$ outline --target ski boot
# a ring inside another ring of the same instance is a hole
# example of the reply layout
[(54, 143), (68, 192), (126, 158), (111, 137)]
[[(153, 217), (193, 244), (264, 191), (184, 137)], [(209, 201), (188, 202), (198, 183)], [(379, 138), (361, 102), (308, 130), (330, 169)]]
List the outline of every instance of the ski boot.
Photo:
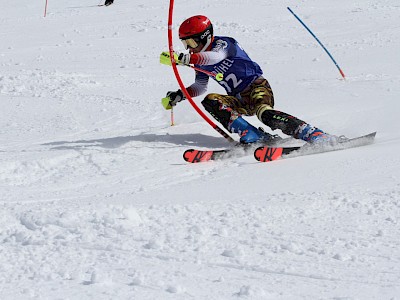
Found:
[(333, 146), (339, 143), (340, 142), (338, 137), (333, 135), (328, 134), (321, 130), (306, 123), (299, 126), (296, 131), (296, 138), (303, 140), (311, 144), (316, 145), (326, 145)]
[(245, 144), (258, 143), (256, 142), (265, 143), (271, 142), (274, 138), (274, 136), (268, 133), (259, 130), (255, 127), (250, 124), (245, 120), (241, 117), (238, 117), (232, 122), (228, 128), (232, 133), (238, 133), (240, 136), (240, 143)]
[(279, 142), (283, 141), (283, 138), (277, 134), (270, 134), (266, 132), (265, 131), (263, 127), (259, 127), (258, 130), (264, 134), (269, 136), (270, 138), (270, 139), (267, 143), (267, 145), (273, 146), (274, 145), (279, 144)]

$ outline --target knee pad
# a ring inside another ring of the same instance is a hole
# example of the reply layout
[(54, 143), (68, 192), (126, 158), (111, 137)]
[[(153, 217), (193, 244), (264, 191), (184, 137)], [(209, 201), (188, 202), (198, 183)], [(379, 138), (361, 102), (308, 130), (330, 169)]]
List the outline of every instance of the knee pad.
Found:
[(217, 95), (219, 94), (209, 94), (211, 95), (207, 95), (201, 103), (206, 110), (208, 112), (219, 122), (226, 128), (228, 129), (228, 127), (231, 121), (239, 116), (240, 115), (231, 109), (231, 108), (217, 100), (212, 96)]
[(201, 103), (206, 110), (207, 111), (211, 114), (219, 110), (220, 102), (219, 104), (218, 100), (211, 98), (213, 97), (208, 97), (211, 95), (207, 95)]

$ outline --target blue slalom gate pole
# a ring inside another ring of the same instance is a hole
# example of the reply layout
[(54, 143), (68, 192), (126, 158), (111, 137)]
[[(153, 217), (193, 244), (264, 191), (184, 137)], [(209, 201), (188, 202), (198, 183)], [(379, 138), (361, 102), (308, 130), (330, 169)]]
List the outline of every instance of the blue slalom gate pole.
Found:
[(345, 75), (344, 73), (338, 64), (330, 53), (326, 48), (315, 35), (300, 18), (289, 8), (291, 7), (287, 7), (287, 8), (294, 16), (307, 30), (316, 40), (325, 51), (331, 59), (339, 71), (344, 80), (345, 79)]

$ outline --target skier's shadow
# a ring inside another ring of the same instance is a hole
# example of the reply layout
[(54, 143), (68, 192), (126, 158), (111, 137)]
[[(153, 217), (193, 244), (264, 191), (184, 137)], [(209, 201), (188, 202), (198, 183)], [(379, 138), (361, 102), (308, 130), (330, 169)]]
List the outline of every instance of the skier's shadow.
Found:
[[(115, 137), (100, 139), (69, 141), (59, 141), (42, 144), (44, 146), (49, 146), (54, 150), (80, 150), (90, 148), (99, 148), (113, 149), (121, 147), (126, 144), (132, 142), (157, 143), (149, 147), (156, 148), (164, 148), (171, 147), (160, 143), (175, 144), (173, 145), (196, 147), (211, 147), (215, 148), (222, 147), (226, 147), (229, 143), (224, 139), (220, 137), (216, 137), (199, 134), (177, 134), (171, 135), (143, 134), (133, 136), (127, 136)], [(133, 144), (132, 147), (143, 147), (143, 145), (137, 145)]]

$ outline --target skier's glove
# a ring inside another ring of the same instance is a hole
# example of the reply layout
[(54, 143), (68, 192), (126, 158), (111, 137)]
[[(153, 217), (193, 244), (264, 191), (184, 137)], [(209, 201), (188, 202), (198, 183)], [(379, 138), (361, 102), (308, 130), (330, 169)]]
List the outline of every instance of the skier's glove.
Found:
[[(191, 55), (189, 54), (179, 53), (181, 54), (175, 53), (174, 54), (174, 59), (176, 63), (176, 64), (185, 65), (189, 65)], [(171, 66), (170, 52), (162, 52), (160, 55), (160, 63), (166, 65)]]
[(165, 98), (162, 99), (162, 104), (166, 110), (169, 110), (179, 102), (185, 99), (185, 98), (181, 90), (179, 90), (175, 92), (171, 91), (168, 92)]
[(177, 63), (180, 64), (185, 65), (189, 65), (190, 63), (190, 61), (191, 55), (189, 54), (180, 53), (178, 56), (178, 60)]

